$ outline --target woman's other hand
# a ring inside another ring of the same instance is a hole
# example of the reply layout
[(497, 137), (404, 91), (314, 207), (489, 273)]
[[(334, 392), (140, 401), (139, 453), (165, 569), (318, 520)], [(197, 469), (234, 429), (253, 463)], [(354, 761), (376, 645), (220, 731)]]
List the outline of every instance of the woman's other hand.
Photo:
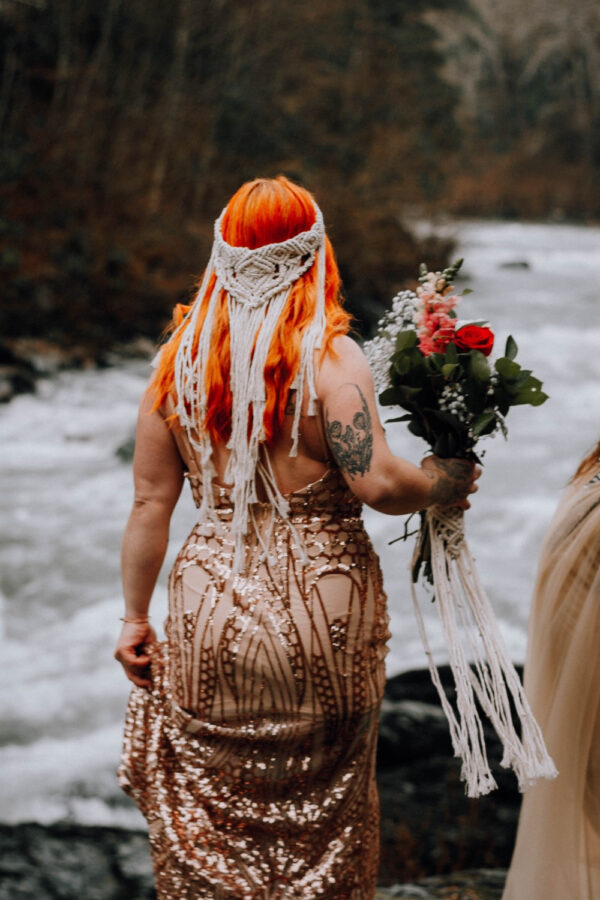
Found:
[(137, 686), (151, 688), (152, 684), (150, 673), (150, 657), (147, 651), (148, 646), (156, 642), (156, 634), (150, 623), (124, 623), (117, 644), (114, 656), (123, 666), (127, 678)]
[(478, 490), (477, 479), (481, 476), (482, 469), (470, 460), (451, 458), (444, 459), (432, 454), (422, 460), (421, 467), (433, 482), (430, 494), (430, 505), (446, 507), (459, 507), (464, 510), (470, 507), (468, 496)]

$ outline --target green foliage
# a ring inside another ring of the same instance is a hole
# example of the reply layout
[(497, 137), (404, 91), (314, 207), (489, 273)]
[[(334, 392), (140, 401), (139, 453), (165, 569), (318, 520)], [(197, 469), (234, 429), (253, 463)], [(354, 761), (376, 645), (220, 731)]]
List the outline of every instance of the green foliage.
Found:
[(511, 406), (522, 405), (540, 406), (548, 397), (542, 390), (542, 383), (515, 361), (518, 348), (512, 336), (508, 338), (504, 356), (496, 359), (493, 368), (484, 354), (478, 350), (459, 351), (455, 343), (450, 342), (443, 353), (423, 354), (418, 347), (417, 333), (411, 329), (399, 333), (390, 363), (391, 386), (380, 394), (379, 400), (383, 406), (400, 406), (408, 413), (388, 421), (407, 421), (410, 432), (424, 439), (436, 454), (443, 457), (455, 456), (478, 459), (474, 449), (478, 439), (499, 430), (506, 435), (504, 420)]

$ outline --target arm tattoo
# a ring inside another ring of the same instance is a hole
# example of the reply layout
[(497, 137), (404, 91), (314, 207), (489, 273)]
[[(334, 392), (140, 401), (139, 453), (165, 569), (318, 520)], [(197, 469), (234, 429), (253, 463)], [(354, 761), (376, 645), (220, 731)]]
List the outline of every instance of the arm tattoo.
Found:
[(328, 440), (337, 464), (353, 479), (355, 475), (363, 475), (370, 470), (373, 447), (373, 440), (371, 418), (366, 400), (359, 386), (354, 384), (361, 400), (361, 410), (355, 413), (352, 420), (352, 425), (343, 426), (338, 419), (331, 421), (326, 409), (326, 431)]
[[(433, 505), (445, 506), (460, 502), (466, 495), (468, 488), (472, 466), (467, 460), (453, 459), (439, 459), (436, 464), (438, 477), (431, 489), (429, 502)], [(435, 478), (434, 473), (427, 473), (431, 479)]]

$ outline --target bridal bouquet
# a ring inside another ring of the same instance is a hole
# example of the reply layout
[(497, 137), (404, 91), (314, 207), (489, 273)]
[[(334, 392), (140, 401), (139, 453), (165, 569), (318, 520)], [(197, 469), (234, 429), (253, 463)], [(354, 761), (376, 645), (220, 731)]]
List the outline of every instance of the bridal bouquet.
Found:
[[(555, 777), (556, 771), (500, 635), (493, 611), (483, 588), (465, 538), (463, 510), (432, 507), (421, 513), (421, 524), (412, 561), (412, 591), (417, 621), (434, 683), (449, 722), (455, 755), (462, 757), (462, 773), (469, 797), (486, 793), (497, 786), (489, 768), (477, 702), (491, 721), (504, 746), (503, 766), (513, 766), (522, 791), (538, 777)], [(410, 432), (425, 439), (434, 453), (441, 457), (460, 457), (480, 461), (475, 449), (480, 438), (500, 431), (506, 437), (505, 418), (511, 406), (523, 404), (540, 405), (547, 399), (540, 381), (516, 362), (517, 343), (508, 336), (503, 356), (490, 363), (495, 337), (488, 323), (460, 321), (456, 312), (460, 299), (452, 284), (462, 264), (462, 259), (442, 272), (430, 272), (422, 265), (416, 292), (403, 291), (394, 298), (391, 309), (381, 320), (376, 337), (364, 346), (383, 405), (400, 406), (406, 413), (389, 421), (407, 421)], [(449, 702), (434, 664), (414, 585), (421, 571), (433, 587), (456, 687), (456, 708)], [(513, 710), (520, 722), (520, 735), (513, 720)]]
[[(407, 414), (387, 420), (408, 422), (409, 431), (427, 441), (433, 453), (441, 457), (462, 457), (481, 462), (474, 449), (479, 438), (500, 432), (507, 437), (505, 418), (511, 406), (526, 404), (539, 407), (547, 398), (540, 381), (516, 362), (517, 344), (511, 335), (507, 339), (504, 353), (491, 367), (489, 360), (495, 337), (487, 322), (460, 322), (456, 311), (461, 297), (454, 292), (452, 282), (464, 262), (460, 260), (442, 272), (429, 272), (422, 264), (417, 292), (403, 291), (394, 298), (391, 311), (381, 320), (376, 337), (365, 346), (378, 390), (380, 403), (385, 406), (400, 406)], [(413, 570), (413, 580), (417, 580), (421, 569), (431, 584), (431, 566), (426, 542), (422, 542)]]
[(511, 335), (507, 339), (504, 355), (496, 359), (493, 368), (488, 361), (494, 345), (494, 334), (486, 322), (460, 322), (456, 311), (460, 298), (454, 291), (452, 283), (462, 264), (460, 260), (442, 272), (428, 272), (423, 265), (416, 293), (405, 291), (395, 296), (391, 310), (381, 321), (377, 336), (365, 346), (377, 385), (383, 391), (379, 399), (383, 406), (395, 405), (407, 410), (407, 414), (391, 421), (407, 421), (411, 432), (427, 441), (434, 453), (442, 457), (463, 457), (477, 459), (474, 448), (479, 438), (500, 430), (506, 435), (504, 419), (510, 407), (519, 404), (541, 405), (547, 398), (540, 381), (516, 362), (517, 345)]

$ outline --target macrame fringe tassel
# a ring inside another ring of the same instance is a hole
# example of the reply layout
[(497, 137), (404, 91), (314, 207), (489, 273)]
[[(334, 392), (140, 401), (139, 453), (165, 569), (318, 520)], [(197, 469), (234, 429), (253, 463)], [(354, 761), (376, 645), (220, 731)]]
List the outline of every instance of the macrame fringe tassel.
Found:
[[(210, 349), (210, 339), (213, 327), (216, 308), (221, 286), (217, 279), (208, 302), (207, 313), (199, 336), (196, 358), (194, 358), (194, 342), (198, 319), (202, 306), (202, 302), (213, 270), (213, 256), (211, 255), (190, 315), (185, 318), (175, 333), (181, 329), (183, 332), (177, 353), (174, 370), (177, 399), (176, 411), (181, 425), (185, 428), (191, 445), (199, 454), (204, 479), (209, 485), (216, 473), (212, 459), (212, 448), (208, 436), (201, 427), (206, 417), (207, 401), (203, 374)], [(201, 506), (198, 515), (200, 522), (214, 519), (214, 498), (211, 490), (204, 490)]]
[[(433, 508), (426, 511), (413, 562), (413, 569), (424, 540), (429, 541), (434, 593), (446, 643), (456, 691), (456, 711), (446, 696), (429, 644), (414, 584), (412, 594), (419, 632), (425, 649), (432, 678), (449, 724), (454, 753), (462, 760), (461, 778), (466, 782), (466, 793), (471, 798), (488, 793), (497, 786), (488, 763), (483, 725), (476, 704), (477, 700), (499, 736), (504, 750), (501, 764), (515, 771), (520, 791), (524, 791), (540, 777), (554, 778), (558, 773), (546, 749), (542, 734), (529, 706), (519, 678), (508, 655), (491, 606), (480, 580), (464, 534), (464, 518), (462, 510)], [(513, 713), (520, 723), (521, 737), (517, 732), (513, 720)]]
[[(325, 304), (326, 244), (322, 213), (315, 205), (315, 222), (310, 229), (284, 241), (255, 248), (231, 246), (223, 239), (221, 228), (224, 212), (215, 223), (213, 249), (192, 310), (175, 333), (182, 332), (175, 363), (176, 412), (192, 446), (199, 455), (205, 488), (198, 516), (201, 521), (215, 519), (214, 500), (210, 485), (215, 474), (210, 437), (205, 428), (207, 410), (206, 371), (211, 352), (216, 309), (221, 290), (227, 294), (231, 359), (229, 381), (232, 396), (231, 435), (227, 447), (231, 451), (224, 477), (232, 486), (233, 514), (231, 527), (235, 545), (233, 571), (236, 575), (244, 569), (248, 533), (252, 529), (257, 533), (253, 506), (257, 501), (257, 476), (261, 479), (274, 515), (278, 515), (287, 523), (297, 544), (300, 559), (306, 564), (307, 557), (300, 535), (290, 519), (288, 502), (279, 489), (268, 460), (263, 422), (266, 401), (265, 366), (272, 340), (294, 284), (316, 261), (317, 267), (316, 311), (302, 338), (299, 368), (294, 385), (297, 391), (290, 456), (297, 455), (304, 386), (309, 390), (308, 415), (315, 415), (317, 394), (315, 385), (314, 352), (321, 347), (326, 324)], [(198, 321), (204, 302), (207, 307), (204, 321), (198, 335)], [(211, 296), (204, 299), (213, 273), (215, 281)], [(269, 552), (265, 540), (263, 550)]]
[(290, 452), (290, 457), (297, 456), (298, 451), (300, 419), (304, 400), (304, 387), (306, 382), (309, 393), (309, 400), (307, 412), (309, 416), (315, 415), (317, 395), (314, 370), (314, 351), (321, 349), (323, 337), (326, 328), (325, 295), (326, 254), (324, 243), (316, 256), (317, 272), (317, 287), (315, 315), (309, 327), (303, 336), (300, 363), (293, 387), (296, 389), (295, 410), (292, 428), (292, 446)]

